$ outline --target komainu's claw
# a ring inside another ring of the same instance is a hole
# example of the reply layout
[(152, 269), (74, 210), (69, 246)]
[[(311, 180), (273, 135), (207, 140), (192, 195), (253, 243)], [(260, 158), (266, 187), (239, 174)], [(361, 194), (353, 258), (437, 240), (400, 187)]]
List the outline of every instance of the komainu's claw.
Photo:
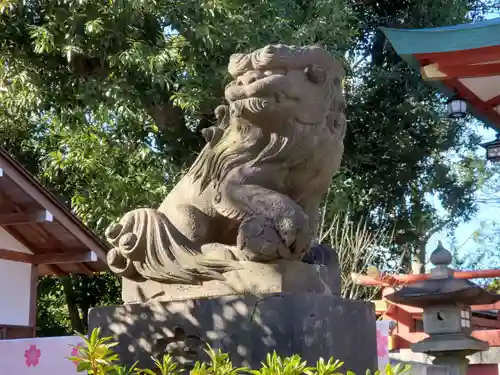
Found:
[(290, 253), (280, 237), (272, 220), (265, 217), (256, 215), (246, 219), (240, 224), (237, 240), (237, 247), (246, 260), (255, 261), (270, 261), (281, 258), (285, 258)]

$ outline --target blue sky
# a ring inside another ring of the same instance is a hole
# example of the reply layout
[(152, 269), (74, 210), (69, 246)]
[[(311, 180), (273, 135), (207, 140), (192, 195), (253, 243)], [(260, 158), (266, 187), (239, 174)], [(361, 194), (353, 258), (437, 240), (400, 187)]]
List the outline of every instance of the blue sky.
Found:
[[(470, 255), (470, 259), (477, 253), (480, 246), (472, 237), (475, 231), (482, 228), (482, 233), (487, 233), (489, 226), (492, 222), (500, 222), (500, 218), (498, 213), (499, 207), (486, 204), (480, 204), (478, 212), (474, 219), (469, 222), (459, 225), (454, 232), (455, 240), (455, 246), (460, 247), (457, 251), (460, 257)], [(453, 240), (451, 235), (448, 230), (444, 230), (435, 234), (429, 241), (427, 245), (427, 254), (429, 255), (436, 248), (438, 241), (442, 241), (444, 246), (453, 251)], [(483, 127), (479, 127), (479, 134), (483, 137), (483, 143), (495, 139), (495, 130)], [(500, 267), (500, 260), (490, 257), (485, 257), (479, 268), (496, 268)], [(485, 158), (485, 150), (482, 148), (478, 148), (477, 152)], [(482, 227), (482, 223), (488, 224)], [(472, 123), (468, 126), (474, 126)], [(482, 193), (479, 190), (478, 194)]]

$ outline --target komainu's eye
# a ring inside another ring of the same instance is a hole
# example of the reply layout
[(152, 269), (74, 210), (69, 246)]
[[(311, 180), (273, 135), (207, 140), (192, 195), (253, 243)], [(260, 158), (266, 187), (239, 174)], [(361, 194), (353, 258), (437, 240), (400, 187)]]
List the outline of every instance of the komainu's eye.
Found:
[(325, 71), (321, 68), (317, 66), (312, 65), (308, 65), (304, 70), (305, 75), (307, 76), (308, 80), (314, 83), (319, 84), (324, 83), (326, 79), (326, 75)]

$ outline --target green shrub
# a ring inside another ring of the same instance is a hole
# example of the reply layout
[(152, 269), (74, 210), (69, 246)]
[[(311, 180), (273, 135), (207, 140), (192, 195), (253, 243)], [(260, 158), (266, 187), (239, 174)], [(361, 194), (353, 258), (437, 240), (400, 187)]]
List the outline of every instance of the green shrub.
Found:
[[(330, 359), (326, 362), (322, 357), (318, 360), (315, 366), (311, 367), (298, 355), (282, 358), (275, 352), (268, 354), (266, 360), (258, 371), (247, 368), (235, 368), (232, 363), (228, 354), (208, 347), (206, 351), (210, 360), (206, 363), (197, 362), (190, 371), (190, 375), (235, 375), (239, 374), (262, 375), (356, 375), (351, 371), (343, 372), (339, 369), (344, 365), (338, 360)], [(86, 345), (77, 347), (78, 355), (68, 358), (78, 364), (77, 372), (87, 372), (92, 375), (181, 375), (183, 371), (170, 355), (164, 355), (162, 360), (152, 358), (158, 370), (142, 369), (137, 368), (137, 363), (130, 367), (120, 365), (118, 355), (112, 350), (117, 344), (112, 342), (110, 337), (100, 338), (100, 329), (94, 329), (89, 338), (81, 336)], [(395, 366), (388, 365), (385, 370), (386, 375), (409, 375), (410, 366), (403, 366), (399, 364)], [(367, 370), (365, 375), (372, 375), (371, 371)], [(380, 371), (376, 371), (373, 375), (380, 375)]]

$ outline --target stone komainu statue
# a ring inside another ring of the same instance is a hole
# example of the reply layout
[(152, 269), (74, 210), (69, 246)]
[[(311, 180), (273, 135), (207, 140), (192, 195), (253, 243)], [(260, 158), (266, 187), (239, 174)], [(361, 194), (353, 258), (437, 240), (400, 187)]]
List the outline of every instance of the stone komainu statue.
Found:
[(238, 261), (270, 262), (278, 259), (301, 260), (309, 250), (317, 229), (320, 202), (341, 162), (346, 123), (344, 115), (345, 103), (341, 87), (344, 71), (340, 63), (324, 50), (316, 46), (302, 47), (271, 45), (247, 54), (235, 54), (231, 56), (228, 70), (234, 80), (225, 87), (225, 96), (229, 106), (219, 106), (215, 111), (220, 125), (204, 130), (203, 135), (208, 142), (188, 172), (169, 194), (159, 208), (139, 208), (125, 214), (119, 222), (110, 226), (106, 234), (108, 240), (114, 247), (108, 254), (109, 267), (117, 274), (138, 281), (148, 279), (166, 283), (199, 284), (207, 280), (224, 280), (223, 273), (238, 267)]

